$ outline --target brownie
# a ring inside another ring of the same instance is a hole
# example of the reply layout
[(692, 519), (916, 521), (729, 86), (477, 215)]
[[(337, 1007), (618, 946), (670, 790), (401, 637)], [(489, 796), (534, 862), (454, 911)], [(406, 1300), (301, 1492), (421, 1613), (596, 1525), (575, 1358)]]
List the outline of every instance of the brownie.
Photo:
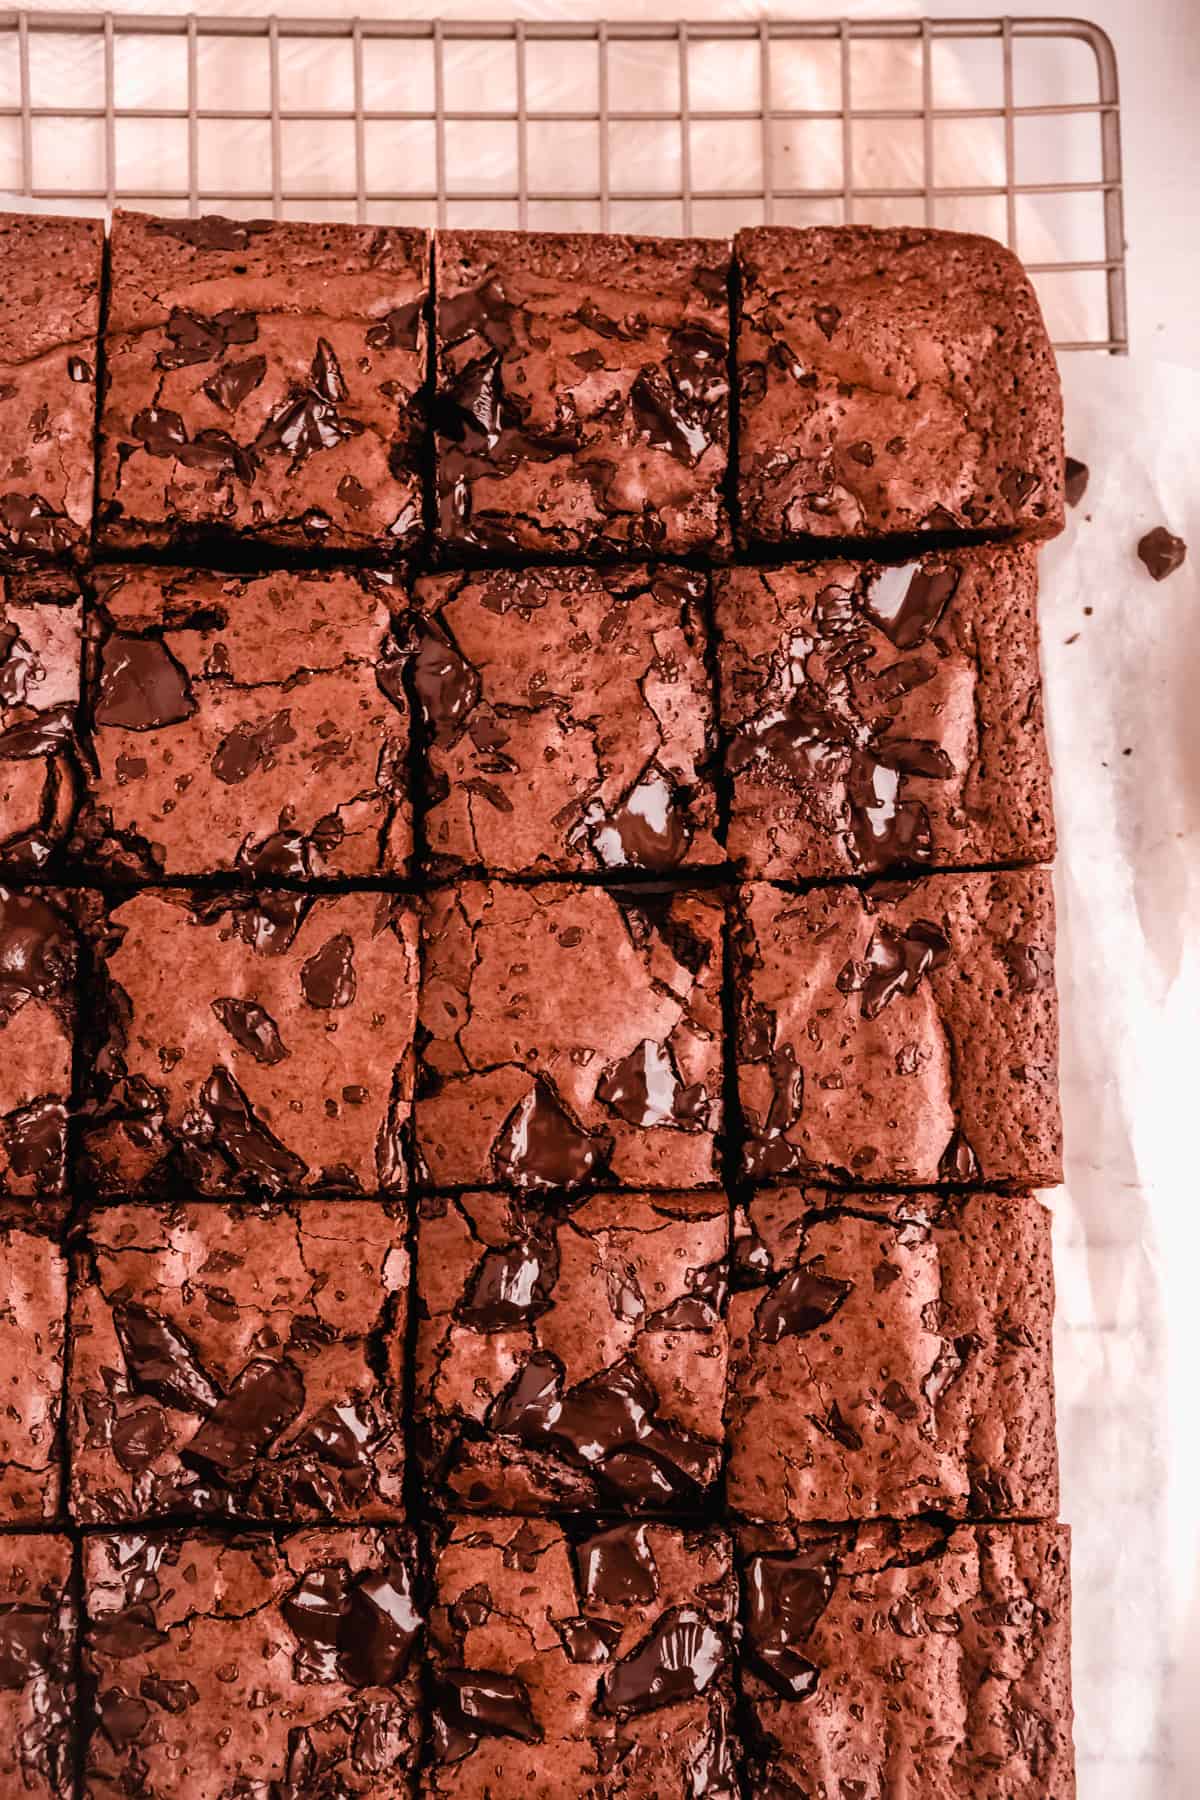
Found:
[(412, 845), (408, 706), (402, 683), (404, 656), (393, 629), (403, 598), (390, 575), (280, 572), (248, 578), (132, 566), (98, 573), (99, 599), (89, 629), (89, 694), (93, 771), (87, 808), (76, 837), (76, 852), (101, 870), (144, 877), (200, 875), (232, 870), (293, 879), (407, 874)]
[(833, 562), (729, 570), (715, 577), (723, 724), (728, 735), (726, 766), (731, 792), (728, 850), (748, 874), (790, 880), (934, 864), (943, 867), (1032, 862), (1053, 857), (1054, 831), (1038, 657), (1036, 552), (1031, 545), (927, 556), (917, 563), (886, 567)]
[(87, 1615), (84, 1663), (95, 1693), (83, 1774), (86, 1800), (137, 1794), (140, 1800), (285, 1800), (405, 1799), (412, 1794), (421, 1738), (419, 1682), (414, 1651), (423, 1626), (414, 1601), (414, 1550), (408, 1532), (363, 1528), (304, 1530), (281, 1536), (183, 1531), (88, 1535), (83, 1546)]
[(70, 1409), (72, 1512), (85, 1525), (181, 1514), (301, 1520), (393, 1518), (403, 1513), (404, 1435), (401, 1413), (408, 1274), (405, 1219), (393, 1209), (375, 1202), (316, 1200), (254, 1208), (206, 1203), (104, 1207), (88, 1217), (75, 1262)]
[(738, 1792), (732, 1731), (732, 1651), (737, 1600), (728, 1535), (716, 1527), (691, 1532), (667, 1525), (620, 1525), (570, 1538), (552, 1522), (494, 1517), (459, 1521), (447, 1527), (435, 1549), (434, 1600), (430, 1616), (432, 1679), (431, 1757), (423, 1777), (422, 1794), (482, 1800), (527, 1793), (531, 1800), (685, 1800), (734, 1800)]
[(0, 1535), (0, 1791), (14, 1800), (70, 1800), (74, 1793), (74, 1650), (77, 1627), (77, 1610), (72, 1589), (72, 1545), (65, 1536), (46, 1534)]
[(11, 889), (0, 885), (0, 1219), (26, 1221), (36, 1213), (49, 1220), (60, 1210), (65, 1184), (66, 1132), (72, 1097), (74, 1043), (77, 1012), (75, 986), (79, 955), (79, 938), (73, 902), (68, 895), (49, 888)]
[(723, 497), (729, 442), (728, 242), (595, 235), (443, 231), (437, 235), (436, 372), (437, 495), (441, 544), (451, 549), (558, 556), (670, 555), (726, 549), (729, 536)]
[(419, 1221), (415, 1420), (416, 1444), (429, 1487), (458, 1508), (511, 1512), (691, 1510), (711, 1496), (721, 1473), (727, 1337), (725, 1320), (730, 1222), (723, 1192), (712, 1190), (690, 1194), (592, 1195), (570, 1212), (485, 1191), (421, 1201)]
[(500, 1184), (521, 1193), (576, 1188), (602, 1178), (629, 1188), (693, 1186), (715, 1179), (715, 1137), (720, 1125), (722, 1061), (721, 988), (723, 903), (716, 893), (616, 892), (572, 884), (515, 885), (470, 881), (431, 893), (426, 899), (415, 1129), (419, 1171), (432, 1186)]
[(441, 864), (515, 873), (570, 873), (595, 869), (632, 869), (659, 872), (724, 860), (715, 840), (716, 805), (710, 770), (715, 748), (713, 708), (706, 665), (705, 580), (699, 573), (661, 567), (622, 570), (554, 569), (438, 576), (415, 583), (414, 598), (423, 615), (413, 666), (414, 687), (427, 739), (429, 801), (426, 828), (431, 851)]
[(911, 1522), (747, 1531), (742, 1569), (745, 1624), (743, 1685), (754, 1743), (748, 1790), (760, 1800), (807, 1800), (813, 1795), (868, 1800), (887, 1795), (938, 1796), (938, 1800), (1073, 1800), (1075, 1790), (1071, 1732), (1069, 1532), (1062, 1525), (1034, 1524), (971, 1527)]
[(42, 871), (60, 849), (69, 832), (79, 796), (80, 778), (76, 726), (80, 684), (82, 606), (75, 576), (48, 571), (0, 576), (0, 867), (23, 872)]
[(1061, 397), (1054, 357), (1032, 287), (1015, 255), (991, 239), (929, 229), (848, 227), (802, 230), (768, 227), (740, 231), (735, 242), (741, 288), (737, 357), (739, 390), (738, 487), (742, 538), (749, 544), (832, 538), (871, 542), (929, 532), (1044, 538), (1062, 530), (1064, 464)]
[(15, 1227), (0, 1230), (0, 1393), (0, 1524), (30, 1524), (55, 1517), (59, 1501), (61, 1456), (59, 1434), (67, 1305), (66, 1261), (51, 1237)]
[(0, 473), (0, 566), (11, 568), (83, 555), (90, 537), (94, 492), (96, 377), (104, 226), (101, 220), (2, 213), (0, 217), (0, 440), (5, 445)]
[(156, 218), (118, 210), (112, 227), (110, 292), (105, 340), (107, 380), (100, 430), (98, 541), (109, 550), (175, 547), (217, 540), (310, 552), (314, 549), (389, 558), (417, 543), (421, 534), (429, 241), (423, 231), (341, 224)]
[(756, 1178), (798, 1172), (833, 1181), (922, 1186), (942, 1182), (1043, 1186), (1061, 1181), (1053, 899), (1048, 872), (1033, 870), (994, 874), (943, 875), (867, 888), (834, 884), (797, 895), (763, 882), (742, 890), (733, 950), (738, 1012), (738, 1078), (745, 1128), (743, 1172)]
[(1055, 1517), (1058, 1505), (1052, 1361), (1053, 1282), (1049, 1213), (1034, 1199), (990, 1194), (870, 1196), (871, 1215), (843, 1210), (845, 1195), (787, 1187), (758, 1193), (748, 1207), (749, 1225), (770, 1263), (764, 1282), (734, 1295), (729, 1307), (730, 1369), (726, 1416), (728, 1505), (743, 1518), (774, 1523), (938, 1513), (953, 1517)]
[(340, 1193), (403, 1189), (417, 995), (417, 922), (408, 902), (374, 891), (315, 897), (288, 892), (245, 894), (164, 889), (118, 901), (96, 922), (94, 1043), (81, 1134), (84, 1171), (105, 1195), (192, 1192), (218, 1197), (243, 1191)]

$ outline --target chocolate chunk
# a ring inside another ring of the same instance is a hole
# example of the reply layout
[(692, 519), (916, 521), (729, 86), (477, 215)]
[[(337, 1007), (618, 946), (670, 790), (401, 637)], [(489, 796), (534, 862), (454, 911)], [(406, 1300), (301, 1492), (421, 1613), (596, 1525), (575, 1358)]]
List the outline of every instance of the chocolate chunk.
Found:
[(1138, 542), (1137, 553), (1147, 571), (1155, 581), (1163, 581), (1183, 565), (1187, 553), (1187, 547), (1183, 539), (1174, 535), (1162, 525), (1146, 533)]
[(727, 1664), (728, 1646), (723, 1634), (692, 1607), (679, 1607), (661, 1617), (647, 1642), (616, 1665), (603, 1681), (600, 1703), (604, 1709), (622, 1717), (636, 1716), (661, 1707), (675, 1705), (702, 1695)]
[(503, 1124), (491, 1155), (497, 1176), (521, 1190), (576, 1188), (601, 1172), (612, 1153), (612, 1140), (599, 1133), (587, 1134), (572, 1120), (547, 1082), (539, 1078)]
[(94, 712), (95, 724), (139, 731), (155, 730), (189, 719), (197, 709), (186, 673), (162, 643), (154, 639), (115, 634), (103, 646)]
[(1069, 456), (1065, 460), (1065, 471), (1064, 490), (1067, 504), (1073, 508), (1079, 504), (1087, 490), (1090, 473), (1088, 465)]

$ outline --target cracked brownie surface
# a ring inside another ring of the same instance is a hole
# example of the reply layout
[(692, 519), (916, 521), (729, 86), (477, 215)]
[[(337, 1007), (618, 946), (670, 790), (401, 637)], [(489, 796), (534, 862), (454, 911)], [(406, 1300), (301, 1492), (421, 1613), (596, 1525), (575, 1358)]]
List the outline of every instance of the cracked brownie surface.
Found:
[(58, 1507), (61, 1479), (59, 1431), (67, 1305), (67, 1262), (50, 1236), (15, 1229), (0, 1229), (0, 1522), (6, 1525), (30, 1525), (54, 1517)]
[(552, 1522), (489, 1517), (449, 1525), (435, 1548), (434, 1601), (429, 1623), (433, 1669), (432, 1758), (421, 1783), (424, 1795), (473, 1797), (527, 1794), (534, 1800), (616, 1800), (619, 1795), (669, 1800), (732, 1800), (738, 1791), (730, 1735), (732, 1700), (731, 1671), (736, 1599), (729, 1539), (720, 1529), (691, 1532), (671, 1526), (627, 1525), (572, 1536)]
[(177, 1183), (198, 1193), (399, 1190), (405, 1185), (404, 1147), (411, 1105), (413, 1036), (417, 1001), (417, 926), (411, 906), (394, 895), (364, 892), (318, 897), (277, 891), (246, 895), (163, 889), (121, 900), (96, 919), (93, 930), (98, 968), (89, 1098), (82, 1127), (83, 1167), (103, 1193), (161, 1192)]
[(772, 226), (741, 230), (735, 240), (741, 287), (737, 357), (739, 389), (738, 488), (744, 542), (780, 543), (809, 537), (878, 541), (925, 532), (1044, 538), (1063, 529), (1063, 466), (1061, 396), (1054, 358), (1032, 287), (1015, 255), (991, 239), (945, 231), (848, 227), (797, 230)]
[(447, 548), (557, 556), (668, 555), (727, 548), (729, 534), (722, 495), (729, 448), (728, 242), (562, 234), (444, 231), (438, 234), (436, 449), (439, 537)]
[(1041, 870), (929, 877), (915, 883), (818, 888), (800, 896), (765, 883), (748, 883), (740, 895), (734, 939), (740, 1096), (745, 1119), (744, 1172), (754, 1178), (800, 1172), (841, 1181), (922, 1186), (951, 1182), (1051, 1185), (1061, 1180), (1061, 1129), (1058, 1098), (1053, 899), (1049, 875)]
[(102, 220), (7, 214), (0, 218), (0, 443), (0, 567), (72, 558), (84, 550), (92, 528), (97, 349), (104, 228)]
[(387, 574), (277, 572), (254, 578), (138, 567), (107, 568), (94, 576), (99, 599), (89, 622), (89, 701), (93, 773), (73, 849), (99, 871), (139, 877), (188, 876), (238, 870), (252, 876), (357, 878), (408, 872), (412, 846), (408, 705), (403, 686), (404, 655), (394, 629), (406, 605), (402, 587)]
[(732, 796), (727, 848), (748, 874), (791, 880), (932, 864), (944, 866), (1047, 861), (1054, 853), (1054, 834), (1038, 655), (1036, 552), (1023, 546), (940, 554), (895, 567), (829, 562), (718, 571), (714, 579), (726, 761)]
[(413, 597), (423, 616), (412, 671), (428, 744), (427, 840), (437, 864), (513, 873), (568, 873), (599, 868), (660, 872), (724, 860), (714, 837), (716, 802), (709, 771), (716, 746), (707, 665), (703, 575), (661, 567), (623, 570), (554, 569), (445, 575), (417, 581)]
[(593, 1195), (569, 1212), (484, 1191), (421, 1201), (419, 1220), (415, 1426), (417, 1450), (428, 1477), (453, 1507), (499, 1511), (693, 1509), (713, 1492), (721, 1471), (727, 1342), (725, 1320), (729, 1231), (726, 1199), (720, 1194)]
[(70, 1800), (74, 1792), (74, 1652), (78, 1613), (72, 1589), (72, 1544), (65, 1536), (46, 1534), (0, 1535), (0, 1788), (6, 1795), (30, 1797), (34, 1800)]
[(104, 339), (108, 382), (100, 420), (98, 540), (107, 551), (169, 547), (222, 539), (280, 548), (363, 553), (389, 559), (420, 540), (429, 239), (422, 230), (223, 219), (158, 219), (118, 210), (111, 233), (111, 292)]
[(407, 1531), (359, 1528), (299, 1531), (278, 1537), (179, 1530), (88, 1537), (84, 1543), (85, 1669), (94, 1687), (94, 1709), (85, 1756), (83, 1791), (88, 1800), (110, 1800), (134, 1792), (148, 1800), (261, 1800), (286, 1793), (309, 1800), (405, 1800), (412, 1794), (421, 1733), (415, 1650), (423, 1625), (414, 1598), (414, 1549)]
[(75, 720), (80, 688), (81, 599), (75, 576), (48, 572), (0, 576), (0, 867), (29, 872), (43, 869), (57, 854), (70, 829), (81, 786)]
[(758, 1285), (734, 1294), (729, 1307), (730, 1375), (726, 1416), (728, 1505), (740, 1517), (775, 1523), (935, 1513), (992, 1518), (1054, 1517), (1058, 1504), (1052, 1359), (1053, 1284), (1049, 1212), (1029, 1196), (877, 1196), (854, 1197), (787, 1187), (756, 1194), (746, 1212), (761, 1257)]
[(468, 881), (426, 897), (416, 1120), (417, 1160), (432, 1186), (502, 1184), (521, 1192), (573, 1189), (602, 1179), (633, 1188), (689, 1186), (713, 1181), (721, 1104), (722, 1036), (720, 1003), (723, 902), (716, 893), (615, 892), (569, 884), (528, 887)]
[(72, 1097), (72, 1065), (77, 1012), (76, 981), (79, 941), (72, 897), (49, 888), (0, 889), (0, 1217), (19, 1218), (39, 1213), (49, 1218), (61, 1205), (66, 1179), (66, 1133)]
[(954, 1800), (1074, 1800), (1070, 1684), (1069, 1532), (1055, 1524), (957, 1528), (914, 1522), (809, 1529), (748, 1530), (741, 1537), (745, 1633), (744, 1688), (753, 1729), (750, 1783), (757, 1800), (802, 1800), (814, 1794), (876, 1800), (900, 1791)]
[(82, 1523), (99, 1524), (185, 1513), (296, 1521), (393, 1518), (403, 1514), (404, 1425), (401, 1400), (409, 1271), (403, 1212), (372, 1202), (315, 1200), (256, 1208), (195, 1204), (108, 1207), (92, 1212), (77, 1240), (72, 1337), (70, 1430), (73, 1516)]

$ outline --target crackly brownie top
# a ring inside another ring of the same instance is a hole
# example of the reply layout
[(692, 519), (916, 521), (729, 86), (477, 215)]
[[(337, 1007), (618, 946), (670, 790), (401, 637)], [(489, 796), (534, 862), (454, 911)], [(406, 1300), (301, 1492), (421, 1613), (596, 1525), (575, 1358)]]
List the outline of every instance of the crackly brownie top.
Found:
[(403, 590), (390, 574), (276, 572), (253, 578), (133, 566), (97, 572), (98, 603), (89, 626), (90, 720), (94, 764), (88, 806), (76, 836), (75, 852), (105, 870), (140, 876), (195, 875), (235, 869), (279, 877), (405, 874), (411, 848), (407, 704), (402, 681), (404, 657), (393, 626), (404, 605)]
[(732, 1800), (738, 1791), (730, 1740), (731, 1648), (736, 1602), (728, 1537), (719, 1529), (690, 1532), (672, 1526), (630, 1525), (568, 1537), (549, 1521), (483, 1518), (450, 1525), (436, 1547), (430, 1633), (433, 1661), (432, 1763), (425, 1776), (426, 1793), (462, 1797), (534, 1792), (548, 1800), (574, 1800), (583, 1793), (605, 1800), (634, 1795), (640, 1800)]
[(416, 582), (413, 596), (424, 617), (414, 663), (414, 685), (427, 733), (431, 797), (426, 826), (432, 854), (439, 860), (516, 873), (628, 868), (661, 872), (723, 858), (714, 838), (715, 798), (708, 767), (714, 746), (713, 710), (705, 661), (704, 578), (692, 572), (662, 567), (621, 570), (541, 569), (438, 576)]
[(849, 227), (803, 230), (769, 227), (741, 231), (735, 241), (743, 289), (737, 355), (739, 384), (739, 491), (745, 539), (778, 542), (809, 536), (877, 539), (923, 532), (985, 531), (998, 535), (1045, 537), (1063, 528), (1062, 402), (1055, 363), (1035, 295), (1017, 257), (992, 239), (943, 231)]
[(69, 1800), (74, 1793), (74, 1692), (73, 1661), (77, 1614), (71, 1583), (72, 1545), (64, 1536), (31, 1534), (0, 1537), (0, 1790), (34, 1800)]
[(820, 1783), (830, 1795), (937, 1794), (949, 1800), (1075, 1800), (1070, 1689), (1069, 1534), (1061, 1525), (949, 1527), (914, 1522), (746, 1533), (742, 1571), (745, 1614), (744, 1680), (756, 1740), (749, 1770), (755, 1794), (766, 1800), (799, 1800)]
[(636, 888), (617, 893), (568, 884), (526, 887), (471, 881), (432, 894), (426, 902), (416, 1134), (419, 1161), (433, 1185), (499, 1183), (526, 1192), (576, 1188), (604, 1177), (627, 1187), (679, 1187), (712, 1181), (721, 1103), (722, 1039), (720, 1010), (722, 901), (711, 893), (663, 894)]
[(723, 571), (714, 578), (724, 726), (730, 738), (726, 764), (732, 787), (729, 852), (750, 874), (793, 879), (934, 863), (940, 867), (1043, 860), (1053, 855), (1054, 837), (1038, 656), (1036, 553), (1024, 546), (933, 555), (902, 567), (826, 562)]
[(409, 1800), (421, 1738), (415, 1648), (423, 1626), (414, 1599), (414, 1547), (407, 1531), (345, 1528), (301, 1531), (277, 1538), (251, 1533), (231, 1537), (207, 1531), (91, 1536), (85, 1540), (86, 1668), (95, 1684), (95, 1718), (85, 1757), (85, 1776), (91, 1793), (122, 1793), (131, 1766), (144, 1800), (256, 1800), (259, 1794), (302, 1794), (314, 1800)]
[(60, 558), (78, 551), (90, 532), (94, 484), (93, 452), (97, 342), (104, 227), (101, 220), (4, 214), (0, 224), (0, 559), (12, 565)]
[(729, 1505), (743, 1517), (765, 1521), (812, 1520), (935, 1512), (988, 1518), (1054, 1516), (1058, 1502), (1051, 1350), (1053, 1291), (1049, 1213), (1029, 1196), (868, 1196), (870, 1214), (838, 1209), (838, 1195), (784, 1187), (757, 1194), (748, 1208), (748, 1224), (762, 1255), (751, 1286), (730, 1303), (731, 1363), (727, 1415)]
[(403, 1218), (376, 1202), (317, 1200), (251, 1209), (203, 1204), (103, 1208), (89, 1215), (77, 1254), (71, 1373), (72, 1514), (91, 1524), (189, 1512), (275, 1519), (394, 1517), (402, 1512), (403, 1435), (401, 1409), (408, 1260)]
[(728, 534), (722, 495), (729, 440), (727, 242), (608, 236), (448, 231), (437, 235), (437, 446), (440, 537), (447, 546), (556, 555), (670, 554), (724, 547)]
[(319, 1189), (338, 1192), (401, 1188), (405, 1180), (403, 1145), (409, 1115), (417, 981), (416, 921), (410, 906), (396, 897), (372, 892), (312, 898), (293, 893), (206, 894), (171, 889), (144, 892), (114, 905), (96, 927), (100, 1025), (83, 1134), (86, 1167), (105, 1192), (133, 1193), (183, 1182), (202, 1194)]
[(422, 506), (420, 477), (429, 247), (426, 233), (395, 228), (220, 219), (157, 219), (118, 211), (111, 237), (111, 293), (106, 342), (108, 389), (102, 414), (100, 538), (111, 547), (175, 545), (214, 530), (274, 545), (394, 554), (419, 538)]
[(728, 1215), (721, 1191), (704, 1194), (595, 1195), (569, 1212), (483, 1192), (422, 1201), (419, 1234), (419, 1308), (416, 1417), (421, 1458), (454, 1507), (537, 1512), (549, 1508), (690, 1509), (712, 1488), (720, 1472), (725, 1373)]
[(27, 1202), (60, 1196), (65, 1178), (66, 1128), (72, 1085), (72, 1060), (76, 1013), (75, 981), (78, 958), (78, 935), (69, 898), (50, 889), (0, 889), (0, 1192), (13, 1198), (12, 1205), (19, 1214)]
[(59, 1499), (61, 1449), (58, 1437), (66, 1328), (67, 1282), (65, 1259), (51, 1237), (15, 1228), (0, 1230), (0, 1524), (26, 1526), (55, 1515)]
[(1049, 874), (1036, 871), (930, 877), (914, 884), (821, 888), (799, 896), (760, 882), (743, 889), (736, 938), (739, 1023), (739, 1088), (746, 1121), (745, 1172), (759, 1177), (801, 1171), (840, 1181), (918, 1185), (949, 1181), (1050, 1185), (1061, 1178), (1053, 903)]
[(53, 858), (69, 830), (81, 786), (76, 741), (76, 710), (79, 697), (82, 604), (75, 576), (51, 571), (0, 576), (0, 865), (25, 870), (41, 869)]

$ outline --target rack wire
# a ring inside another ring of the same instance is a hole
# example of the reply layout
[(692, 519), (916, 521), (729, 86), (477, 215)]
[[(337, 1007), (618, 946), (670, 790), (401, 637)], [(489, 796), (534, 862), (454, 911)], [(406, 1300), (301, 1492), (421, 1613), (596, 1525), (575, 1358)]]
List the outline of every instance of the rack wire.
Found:
[[(989, 230), (1021, 253), (1041, 292), (1058, 350), (1128, 349), (1118, 79), (1112, 43), (1097, 25), (1070, 19), (665, 22), (425, 21), (131, 15), (0, 11), (0, 187), (28, 200), (102, 209), (129, 202), (165, 212), (249, 214), (547, 228), (723, 232), (746, 223), (930, 223)], [(125, 58), (141, 50), (140, 80), (125, 80)]]

